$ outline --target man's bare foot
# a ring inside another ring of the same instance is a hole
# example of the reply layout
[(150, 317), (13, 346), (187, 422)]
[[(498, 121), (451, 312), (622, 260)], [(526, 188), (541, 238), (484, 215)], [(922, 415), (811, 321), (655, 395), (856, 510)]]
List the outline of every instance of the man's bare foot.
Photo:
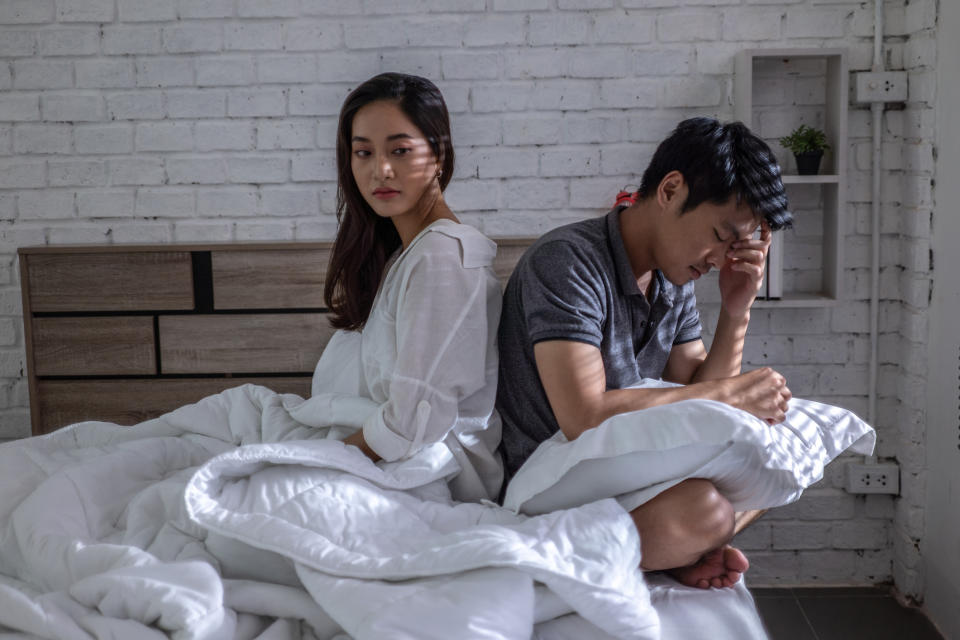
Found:
[(709, 552), (693, 565), (672, 569), (666, 572), (682, 584), (689, 586), (705, 589), (712, 587), (731, 587), (739, 580), (741, 576), (749, 567), (749, 562), (744, 554), (736, 548), (727, 545)]

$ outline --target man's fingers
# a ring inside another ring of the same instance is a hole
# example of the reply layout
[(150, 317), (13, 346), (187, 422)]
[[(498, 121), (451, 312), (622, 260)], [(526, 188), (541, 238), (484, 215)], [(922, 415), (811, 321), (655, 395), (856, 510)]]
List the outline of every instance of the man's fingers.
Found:
[(755, 264), (751, 262), (734, 262), (729, 266), (732, 270), (737, 271), (751, 275), (757, 278), (761, 278), (763, 274), (763, 264)]
[(764, 249), (769, 246), (770, 240), (757, 239), (753, 238), (744, 239), (736, 241), (731, 244), (731, 249), (737, 250), (740, 249)]
[(772, 229), (764, 218), (761, 222), (760, 228), (761, 232), (760, 235), (760, 239), (769, 242), (772, 236)]
[(760, 264), (764, 261), (765, 255), (762, 250), (753, 248), (744, 248), (740, 249), (732, 250), (726, 254), (726, 258), (734, 260)]

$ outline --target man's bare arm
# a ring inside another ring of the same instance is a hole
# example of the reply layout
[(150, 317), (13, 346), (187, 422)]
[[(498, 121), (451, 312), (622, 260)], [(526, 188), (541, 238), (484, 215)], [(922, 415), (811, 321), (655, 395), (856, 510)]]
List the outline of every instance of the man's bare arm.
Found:
[(721, 308), (713, 341), (708, 355), (696, 370), (690, 381), (697, 382), (732, 377), (741, 374), (742, 358), (744, 344), (750, 317), (749, 311), (740, 317), (731, 317)]
[(741, 374), (743, 348), (750, 317), (750, 310), (762, 282), (765, 262), (771, 239), (771, 231), (767, 223), (761, 223), (760, 237), (739, 240), (732, 245), (720, 270), (719, 283), (722, 303), (713, 341), (708, 354), (699, 340), (674, 347), (664, 372), (664, 379), (686, 384), (732, 377)]
[(746, 238), (733, 243), (720, 270), (719, 283), (722, 303), (713, 341), (708, 354), (700, 340), (673, 347), (663, 377), (671, 381), (687, 384), (732, 377), (741, 374), (743, 348), (750, 317), (750, 311), (762, 281), (766, 258), (772, 235), (769, 227), (765, 222), (761, 224), (760, 238)]
[(743, 347), (749, 321), (749, 313), (739, 318), (731, 318), (722, 309), (711, 348), (708, 353), (700, 339), (673, 346), (663, 373), (663, 379), (682, 384), (688, 384), (732, 377), (741, 373)]
[(672, 388), (616, 389), (607, 391), (605, 372), (600, 350), (595, 346), (580, 342), (560, 340), (538, 342), (533, 349), (541, 382), (560, 428), (568, 439), (573, 440), (586, 430), (617, 414), (681, 401), (686, 399), (703, 398), (717, 400), (745, 410), (765, 420), (779, 422), (783, 419), (789, 392), (782, 376), (767, 367), (734, 377), (708, 381)]

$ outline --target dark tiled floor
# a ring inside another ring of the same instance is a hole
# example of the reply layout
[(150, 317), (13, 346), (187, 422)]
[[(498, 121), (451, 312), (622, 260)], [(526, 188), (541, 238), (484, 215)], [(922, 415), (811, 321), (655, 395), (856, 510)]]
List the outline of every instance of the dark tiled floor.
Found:
[(772, 640), (944, 640), (935, 628), (919, 610), (901, 607), (886, 588), (756, 588), (751, 589), (761, 616)]

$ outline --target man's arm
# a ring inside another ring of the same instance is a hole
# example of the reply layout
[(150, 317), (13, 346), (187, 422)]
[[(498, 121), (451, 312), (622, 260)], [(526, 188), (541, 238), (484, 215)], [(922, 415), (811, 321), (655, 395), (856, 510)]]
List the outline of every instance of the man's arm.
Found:
[[(721, 285), (721, 293), (726, 295), (721, 310), (711, 349), (707, 352), (700, 339), (675, 346), (672, 350), (663, 375), (664, 379), (685, 384), (738, 376), (741, 372), (743, 347), (749, 321), (749, 313), (761, 280), (771, 235), (770, 228), (763, 224), (760, 239), (740, 244), (734, 251), (746, 264), (738, 282), (731, 283), (730, 275)], [(735, 513), (735, 535), (764, 514), (766, 510), (752, 510)], [(782, 392), (784, 406), (791, 396), (785, 386)], [(741, 315), (733, 316), (727, 312), (730, 305)], [(730, 294), (734, 284), (740, 289)]]
[(750, 310), (762, 283), (766, 258), (772, 235), (769, 227), (764, 221), (761, 225), (760, 238), (747, 238), (733, 243), (719, 274), (719, 285), (722, 303), (712, 346), (708, 354), (700, 340), (675, 346), (672, 350), (663, 374), (665, 380), (686, 384), (732, 377), (741, 373), (743, 347), (750, 318)]
[(621, 413), (696, 398), (713, 399), (743, 409), (764, 420), (779, 422), (783, 420), (789, 394), (782, 376), (768, 368), (757, 369), (748, 373), (719, 380), (713, 380), (672, 388), (615, 389), (607, 390), (605, 372), (600, 349), (587, 343), (563, 340), (550, 340), (536, 343), (534, 353), (540, 379), (560, 428), (569, 440), (573, 440), (586, 430), (595, 427), (608, 418)]
[(706, 350), (702, 340), (698, 339), (677, 345), (672, 348), (662, 376), (664, 380), (683, 384), (687, 384), (732, 377), (740, 374), (744, 342), (749, 322), (749, 312), (739, 318), (732, 318), (722, 309), (710, 351)]

